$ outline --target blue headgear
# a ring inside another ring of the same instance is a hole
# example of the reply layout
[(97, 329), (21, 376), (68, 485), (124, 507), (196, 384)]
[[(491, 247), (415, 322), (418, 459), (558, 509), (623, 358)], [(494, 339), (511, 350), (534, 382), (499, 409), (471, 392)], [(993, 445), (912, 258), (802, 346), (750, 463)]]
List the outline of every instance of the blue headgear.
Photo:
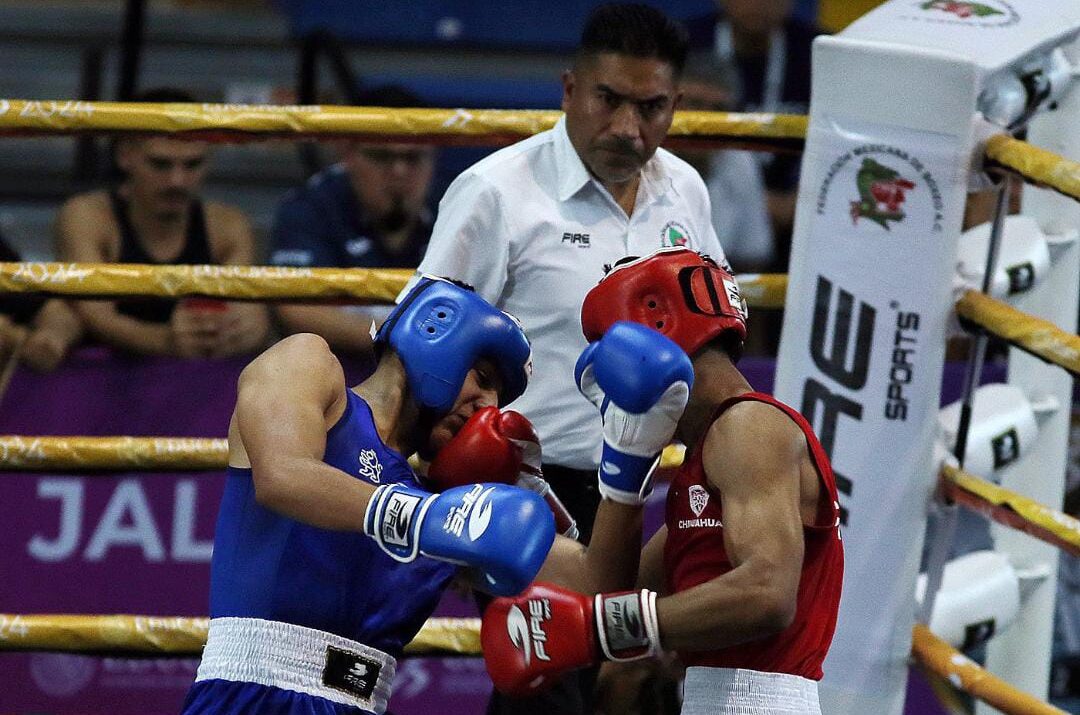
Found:
[(501, 376), (504, 388), (499, 406), (515, 399), (525, 391), (531, 371), (531, 348), (523, 330), (515, 318), (489, 304), (473, 291), (437, 277), (422, 275), (421, 279), (394, 309), (375, 335), (376, 346), (389, 344), (403, 362), (411, 392), (418, 404), (445, 413), (451, 409), (471, 368), (478, 359), (487, 358), (493, 361)]

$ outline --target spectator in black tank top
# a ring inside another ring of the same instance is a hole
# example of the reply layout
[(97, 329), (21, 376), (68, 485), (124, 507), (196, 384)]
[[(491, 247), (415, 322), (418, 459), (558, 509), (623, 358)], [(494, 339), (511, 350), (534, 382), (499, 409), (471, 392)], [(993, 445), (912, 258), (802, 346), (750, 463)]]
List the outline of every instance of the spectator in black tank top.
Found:
[[(167, 264), (252, 264), (254, 257), (254, 238), (248, 220), (238, 208), (199, 199), (208, 166), (209, 148), (205, 142), (179, 140), (167, 136), (125, 137), (116, 144), (115, 160), (124, 177), (112, 190), (99, 190), (71, 197), (60, 209), (56, 227), (60, 258), (65, 261)], [(268, 309), (258, 304), (206, 300), (133, 299), (117, 301), (80, 301), (73, 305), (92, 335), (121, 349), (139, 353), (191, 357), (218, 357), (253, 352), (265, 344), (269, 327)], [(161, 89), (145, 92), (137, 100), (152, 102), (194, 102), (185, 92)]]
[[(70, 349), (83, 336), (82, 324), (67, 303), (58, 299), (46, 299), (30, 295), (10, 294), (0, 296), (0, 365), (7, 365), (17, 350), (17, 359), (39, 372), (50, 372), (58, 366)], [(17, 262), (22, 259), (0, 234), (0, 262)]]

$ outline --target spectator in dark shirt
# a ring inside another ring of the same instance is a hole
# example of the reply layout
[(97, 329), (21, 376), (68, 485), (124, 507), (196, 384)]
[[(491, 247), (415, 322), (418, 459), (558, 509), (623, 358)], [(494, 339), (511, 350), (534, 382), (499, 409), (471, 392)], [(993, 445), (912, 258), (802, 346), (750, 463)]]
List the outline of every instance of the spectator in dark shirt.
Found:
[[(271, 236), (270, 263), (274, 265), (331, 267), (415, 268), (422, 259), (434, 220), (427, 201), (434, 170), (435, 156), (433, 147), (409, 144), (366, 143), (351, 141), (343, 145), (340, 162), (313, 176), (306, 185), (289, 193), (278, 208)], [(366, 355), (371, 349), (369, 329), (373, 319), (383, 318), (390, 306), (328, 306), (285, 304), (278, 306), (278, 316), (286, 333), (312, 332), (324, 337), (335, 351)], [(421, 104), (416, 96), (397, 86), (385, 86), (362, 93), (358, 100), (361, 106), (415, 107)]]
[[(802, 114), (808, 113), (810, 94), (811, 44), (821, 30), (792, 16), (793, 0), (715, 0), (718, 12), (688, 21), (692, 51), (711, 51), (728, 72), (722, 80), (732, 91), (736, 111)], [(769, 269), (786, 272), (798, 185), (799, 157), (791, 155), (762, 155), (769, 210), (778, 249)]]
[[(250, 265), (254, 259), (254, 238), (247, 217), (237, 208), (199, 198), (208, 169), (209, 149), (206, 143), (153, 135), (125, 137), (116, 142), (115, 159), (124, 177), (118, 187), (73, 196), (60, 208), (56, 228), (60, 256), (65, 261), (133, 263), (169, 265), (194, 264)], [(135, 353), (196, 357), (220, 357), (256, 351), (265, 342), (270, 324), (266, 307), (256, 303), (230, 303), (214, 300), (126, 299), (115, 301), (79, 301), (72, 303), (90, 332), (101, 341)], [(144, 92), (136, 101), (157, 102), (191, 102), (192, 98), (181, 91), (161, 89)]]
[[(4, 363), (10, 361), (16, 350), (20, 361), (39, 372), (50, 372), (58, 366), (74, 344), (80, 340), (83, 334), (81, 322), (66, 302), (58, 299), (46, 299), (32, 295), (8, 294), (0, 296), (0, 354)], [(17, 262), (21, 260), (17, 252), (0, 235), (0, 262)]]
[[(701, 173), (709, 193), (713, 225), (729, 261), (741, 271), (748, 272), (766, 269), (775, 254), (772, 226), (768, 215), (765, 188), (757, 152), (729, 149), (686, 148), (674, 152)], [(689, 60), (679, 86), (683, 96), (680, 106), (682, 110), (732, 111), (732, 96), (723, 82), (723, 68), (708, 55), (699, 52)]]

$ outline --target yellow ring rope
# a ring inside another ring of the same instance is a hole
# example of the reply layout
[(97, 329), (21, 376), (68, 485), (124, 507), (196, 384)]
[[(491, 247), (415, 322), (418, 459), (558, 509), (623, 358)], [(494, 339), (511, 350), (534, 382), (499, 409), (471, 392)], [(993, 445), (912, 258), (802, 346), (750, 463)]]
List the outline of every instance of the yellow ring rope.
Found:
[(1034, 184), (1049, 187), (1068, 197), (1080, 200), (1080, 164), (1006, 135), (995, 135), (988, 140), (985, 149), (986, 157), (992, 162), (1013, 171)]
[(0, 435), (0, 471), (83, 470), (87, 469), (185, 471), (224, 470), (227, 463), (227, 441), (223, 439), (177, 437), (136, 437), (34, 436)]
[[(228, 104), (139, 103), (23, 100), (0, 100), (0, 134), (30, 135), (95, 132), (140, 132), (193, 134), (213, 139), (238, 141), (269, 137), (339, 136), (376, 141), (408, 140), (447, 143), (490, 144), (512, 142), (551, 128), (563, 113), (553, 110), (438, 109), (396, 109), (373, 107), (248, 105)], [(760, 113), (754, 114), (692, 111), (677, 113), (668, 136), (700, 140), (779, 144), (779, 148), (801, 148), (806, 135), (806, 116)]]
[(945, 482), (947, 495), (965, 506), (1007, 526), (1021, 530), (1076, 555), (1080, 555), (1080, 521), (1064, 513), (1045, 506), (1027, 497), (994, 484), (949, 465), (943, 465), (940, 475)]
[(788, 278), (787, 274), (738, 274), (736, 278), (739, 284), (740, 292), (749, 307), (771, 309), (784, 308)]
[[(119, 615), (94, 616), (82, 615), (40, 615), (0, 614), (0, 651), (124, 652), (179, 655), (199, 655), (205, 642), (209, 622), (208, 618)], [(928, 669), (947, 679), (953, 686), (966, 691), (1006, 713), (1043, 714), (1059, 715), (1063, 712), (1016, 689), (991, 675), (919, 624), (913, 630), (912, 652), (915, 658)], [(404, 652), (411, 655), (440, 654), (480, 655), (480, 618), (432, 618), (427, 621)]]
[[(179, 655), (199, 655), (205, 642), (209, 625), (209, 618), (134, 615), (0, 614), (0, 651), (33, 650), (156, 653)], [(404, 647), (407, 654), (453, 654), (480, 655), (480, 618), (431, 618), (425, 623), (412, 641)]]
[[(237, 104), (172, 104), (0, 99), (0, 135), (29, 135), (113, 132), (183, 133), (219, 140), (241, 141), (271, 137), (347, 136), (372, 141), (422, 141), (446, 144), (495, 144), (511, 142), (551, 128), (562, 114), (554, 110), (433, 109), (398, 109), (371, 107), (249, 105)], [(758, 114), (688, 111), (677, 113), (668, 135), (672, 142), (738, 145), (764, 149), (803, 148), (809, 120), (804, 115)], [(984, 150), (989, 162), (1008, 168), (1027, 180), (1080, 200), (1080, 164), (1002, 134), (990, 138)]]
[(1080, 337), (1066, 332), (1050, 322), (1030, 315), (979, 292), (967, 290), (956, 304), (956, 309), (959, 316), (984, 328), (993, 334), (1048, 362), (1058, 365), (1075, 374), (1080, 374)]
[[(89, 470), (192, 471), (223, 470), (227, 462), (227, 442), (223, 439), (172, 437), (53, 437), (0, 435), (0, 471)], [(1073, 553), (1080, 554), (1080, 521), (1016, 493), (995, 485), (967, 472), (945, 465), (940, 472), (955, 499), (962, 492), (970, 497), (959, 499), (967, 506), (989, 517), (1053, 543)], [(683, 445), (668, 445), (662, 456), (660, 468), (676, 468), (682, 463), (685, 452)]]
[[(415, 271), (410, 269), (322, 268), (299, 268), (266, 266), (172, 265), (35, 262), (11, 263), (0, 262), (0, 293), (32, 293), (66, 297), (118, 297), (122, 296), (165, 297), (201, 296), (234, 300), (337, 301), (392, 303)], [(743, 294), (751, 307), (782, 307), (787, 281), (786, 274), (746, 274), (737, 276)]]
[(91, 297), (146, 296), (161, 297), (203, 296), (226, 299), (253, 300), (302, 300), (372, 302), (392, 303), (415, 271), (408, 269), (353, 269), (223, 265), (149, 265), (145, 264), (24, 262), (20, 263), (0, 263), (0, 292), (19, 293), (38, 293), (68, 297)]
[[(558, 112), (475, 110), (382, 110), (366, 108), (176, 105), (0, 100), (0, 134), (34, 134), (114, 131), (129, 132), (203, 133), (213, 139), (239, 139), (242, 134), (366, 137), (386, 141), (402, 137), (415, 139), (511, 141), (550, 128), (558, 119)], [(153, 618), (130, 616), (0, 616), (0, 645), (29, 648), (55, 647), (65, 643), (77, 650), (140, 648), (166, 652), (198, 652), (202, 642), (192, 644), (192, 633), (205, 635), (205, 619)], [(392, 301), (403, 283), (393, 285), (393, 277), (354, 276), (350, 285), (323, 286), (319, 272), (336, 269), (296, 269), (296, 275), (283, 276), (272, 289), (262, 284), (268, 270), (289, 273), (286, 269), (227, 267), (199, 274), (196, 266), (150, 283), (154, 296), (203, 295), (222, 298), (363, 299)], [(59, 295), (145, 295), (146, 276), (114, 265), (49, 269), (61, 264), (19, 264), (11, 273), (9, 264), (0, 267), (0, 291), (27, 292), (26, 285), (37, 285), (36, 291)], [(961, 688), (1007, 713), (1060, 713), (1064, 712), (1000, 682), (919, 625), (913, 631), (913, 653), (919, 661)], [(1014, 309), (969, 291), (957, 305), (958, 313), (1041, 357), (1080, 373), (1080, 339), (1027, 315), (1018, 327)], [(807, 117), (784, 115), (740, 115), (684, 111), (677, 116), (670, 133), (672, 139), (778, 141), (800, 147), (806, 135)], [(986, 144), (987, 159), (1073, 198), (1080, 199), (1080, 165), (1006, 136), (993, 136)], [(951, 484), (981, 496), (996, 496), (1018, 511), (1036, 507), (1034, 522), (1051, 532), (1060, 524), (1039, 505), (996, 494), (978, 479), (961, 473), (948, 476)], [(468, 626), (448, 625), (437, 633), (434, 647), (469, 653), (479, 652), (478, 622)], [(102, 458), (99, 452), (71, 448), (66, 458), (81, 466)], [(163, 457), (153, 450), (147, 458), (128, 445), (125, 458), (138, 463)], [(427, 646), (427, 624), (406, 651)], [(759, 298), (758, 306), (779, 307), (784, 301), (763, 290), (770, 298)], [(40, 281), (27, 280), (30, 265), (44, 267)], [(228, 272), (238, 294), (228, 292), (219, 280)], [(446, 634), (458, 637), (467, 630), (466, 643), (458, 641), (446, 648)], [(204, 456), (215, 460), (221, 445), (213, 445)], [(201, 450), (182, 450), (186, 464)], [(289, 290), (286, 281), (304, 283), (300, 290)], [(83, 285), (84, 280), (107, 275), (107, 279)], [(1071, 524), (1064, 531), (1072, 539), (1076, 526)], [(754, 291), (746, 290), (748, 303), (755, 301)], [(110, 445), (106, 452), (122, 451)]]
[[(0, 435), (0, 471), (41, 471), (52, 470), (75, 471), (87, 470), (152, 471), (223, 471), (227, 465), (227, 441), (223, 439), (180, 437), (139, 437), (123, 436), (113, 437)], [(663, 451), (660, 468), (673, 468), (681, 464), (685, 448), (681, 445), (670, 445)]]
[(916, 660), (930, 671), (946, 679), (953, 687), (966, 692), (997, 709), (1011, 715), (1067, 715), (1063, 711), (1013, 687), (985, 670), (932, 633), (923, 624), (916, 624), (913, 630), (912, 653)]

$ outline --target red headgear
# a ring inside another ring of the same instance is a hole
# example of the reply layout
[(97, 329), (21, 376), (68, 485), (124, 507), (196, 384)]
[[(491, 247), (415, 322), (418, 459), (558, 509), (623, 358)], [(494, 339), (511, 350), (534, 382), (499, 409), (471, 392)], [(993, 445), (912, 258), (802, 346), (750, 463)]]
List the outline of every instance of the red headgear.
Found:
[(663, 248), (650, 255), (616, 266), (586, 295), (582, 308), (582, 328), (586, 339), (591, 342), (599, 339), (613, 323), (624, 320), (638, 323), (657, 330), (680, 346), (688, 355), (692, 355), (710, 340), (727, 331), (735, 331), (741, 342), (746, 336), (746, 307), (734, 277), (707, 257), (684, 247)]

